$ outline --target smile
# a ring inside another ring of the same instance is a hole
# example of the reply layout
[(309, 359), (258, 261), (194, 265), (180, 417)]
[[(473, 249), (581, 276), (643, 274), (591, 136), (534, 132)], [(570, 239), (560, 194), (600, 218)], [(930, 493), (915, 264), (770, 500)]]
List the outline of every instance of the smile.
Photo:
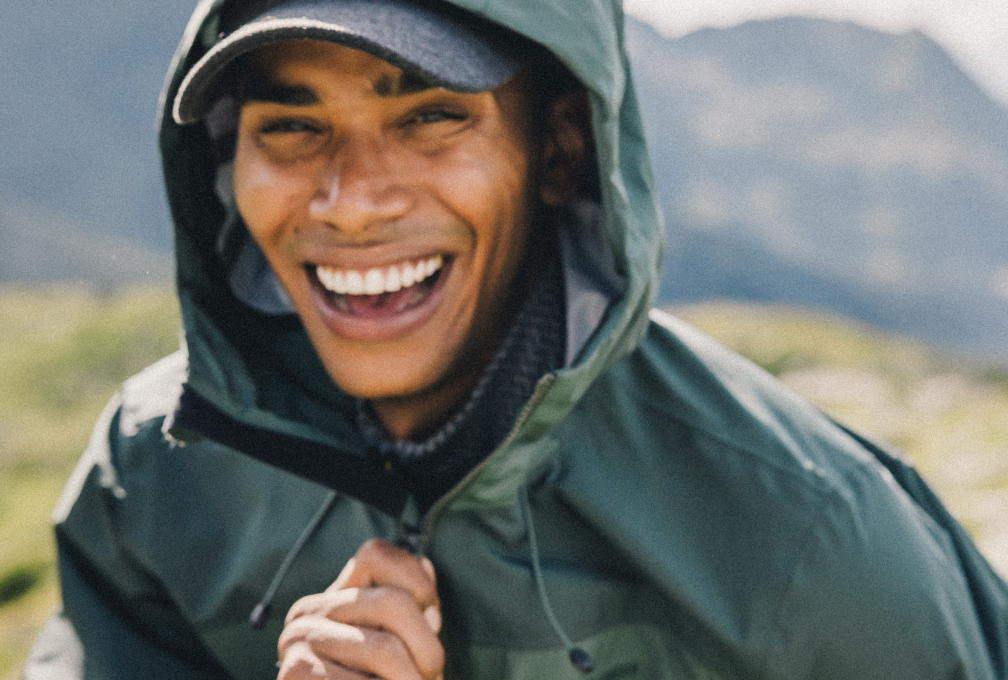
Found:
[(439, 293), (453, 258), (438, 254), (423, 259), (403, 261), (396, 264), (362, 270), (344, 269), (319, 265), (314, 267), (315, 285), (329, 311), (324, 314), (342, 335), (355, 336), (361, 334), (377, 337), (395, 333), (431, 314), (442, 297)]
[(328, 267), (318, 266), (315, 271), (319, 281), (326, 290), (339, 295), (380, 295), (384, 293), (394, 293), (420, 283), (440, 270), (445, 262), (440, 254), (427, 259), (395, 265), (383, 268), (373, 268), (363, 272), (356, 270), (341, 270)]

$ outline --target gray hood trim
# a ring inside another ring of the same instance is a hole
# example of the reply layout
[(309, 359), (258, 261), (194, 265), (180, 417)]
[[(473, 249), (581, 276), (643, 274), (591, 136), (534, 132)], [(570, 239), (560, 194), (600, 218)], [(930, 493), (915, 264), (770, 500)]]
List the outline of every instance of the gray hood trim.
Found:
[(574, 204), (564, 212), (560, 232), (561, 249), (565, 275), (567, 322), (567, 349), (565, 365), (572, 366), (592, 335), (601, 325), (606, 312), (610, 305), (624, 294), (627, 283), (626, 278), (618, 273), (615, 258), (606, 236), (601, 206), (593, 202), (583, 201)]

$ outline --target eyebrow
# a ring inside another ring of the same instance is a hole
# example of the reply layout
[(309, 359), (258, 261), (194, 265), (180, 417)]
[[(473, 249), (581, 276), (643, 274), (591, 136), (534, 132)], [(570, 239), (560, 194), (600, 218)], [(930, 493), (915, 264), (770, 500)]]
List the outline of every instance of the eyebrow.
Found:
[(374, 90), (380, 97), (388, 97), (403, 96), (418, 93), (433, 88), (431, 84), (426, 81), (419, 75), (408, 71), (403, 71), (396, 77), (385, 75), (380, 76), (374, 83)]
[(309, 87), (302, 85), (292, 85), (261, 78), (249, 78), (244, 85), (241, 99), (245, 102), (251, 101), (271, 103), (292, 106), (306, 106), (316, 104), (320, 101), (316, 92)]
[[(305, 85), (289, 84), (263, 77), (251, 77), (244, 82), (241, 94), (241, 102), (251, 101), (293, 106), (307, 106), (317, 104), (321, 101), (315, 90)], [(374, 81), (373, 88), (378, 97), (387, 98), (410, 95), (434, 88), (420, 76), (409, 72), (403, 72), (397, 76), (381, 75)]]

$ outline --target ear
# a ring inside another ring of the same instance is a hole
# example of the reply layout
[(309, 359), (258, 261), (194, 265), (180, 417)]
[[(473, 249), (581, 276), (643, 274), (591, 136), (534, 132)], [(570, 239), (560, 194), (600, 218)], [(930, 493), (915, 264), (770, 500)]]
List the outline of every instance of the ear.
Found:
[(560, 95), (550, 106), (546, 118), (546, 128), (542, 146), (540, 196), (544, 203), (551, 206), (567, 205), (581, 193), (590, 177), (594, 177), (594, 148), (591, 130), (591, 112), (587, 92), (583, 87)]

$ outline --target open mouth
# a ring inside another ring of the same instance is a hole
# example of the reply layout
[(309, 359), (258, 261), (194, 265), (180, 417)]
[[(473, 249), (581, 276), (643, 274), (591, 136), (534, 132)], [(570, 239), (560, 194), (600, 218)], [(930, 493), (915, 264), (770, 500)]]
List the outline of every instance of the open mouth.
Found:
[(356, 270), (345, 270), (321, 266), (314, 266), (314, 277), (321, 286), (330, 305), (338, 312), (362, 318), (379, 318), (397, 315), (420, 306), (429, 298), (451, 263), (451, 259), (439, 254), (415, 261), (362, 271)]

